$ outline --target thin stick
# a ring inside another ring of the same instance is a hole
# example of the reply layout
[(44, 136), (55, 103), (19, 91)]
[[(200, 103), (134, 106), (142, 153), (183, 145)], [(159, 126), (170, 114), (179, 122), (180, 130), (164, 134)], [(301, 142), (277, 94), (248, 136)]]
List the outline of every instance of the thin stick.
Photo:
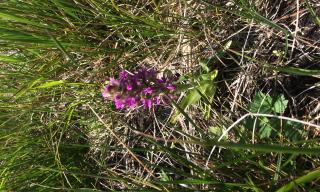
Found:
[(294, 34), (292, 46), (290, 55), (290, 59), (292, 59), (293, 53), (295, 46), (295, 44), (297, 40), (296, 35), (297, 37), (297, 33), (299, 29), (299, 19), (300, 15), (299, 12), (300, 12), (299, 7), (300, 9), (300, 5), (299, 1), (301, 0), (296, 0), (297, 9), (296, 16), (295, 26), (295, 30), (293, 34)]
[(311, 127), (320, 128), (320, 125), (315, 124), (300, 120), (288, 117), (282, 116), (273, 115), (269, 114), (268, 114), (252, 113), (249, 113), (250, 115), (255, 116), (275, 118), (282, 119), (295, 122), (303, 124)]

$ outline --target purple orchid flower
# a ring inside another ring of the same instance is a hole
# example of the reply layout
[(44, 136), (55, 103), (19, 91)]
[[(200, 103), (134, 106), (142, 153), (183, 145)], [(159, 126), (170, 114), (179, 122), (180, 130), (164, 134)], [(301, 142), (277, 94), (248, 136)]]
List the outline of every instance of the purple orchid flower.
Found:
[(176, 87), (173, 82), (173, 78), (165, 77), (157, 78), (157, 71), (153, 69), (139, 68), (136, 72), (130, 73), (124, 70), (119, 73), (119, 78), (117, 79), (111, 77), (109, 83), (102, 92), (102, 96), (106, 99), (114, 102), (116, 109), (120, 109), (127, 108), (133, 109), (138, 106), (143, 106), (147, 109), (151, 109), (155, 105), (160, 105), (162, 101), (163, 92), (172, 95), (176, 89)]

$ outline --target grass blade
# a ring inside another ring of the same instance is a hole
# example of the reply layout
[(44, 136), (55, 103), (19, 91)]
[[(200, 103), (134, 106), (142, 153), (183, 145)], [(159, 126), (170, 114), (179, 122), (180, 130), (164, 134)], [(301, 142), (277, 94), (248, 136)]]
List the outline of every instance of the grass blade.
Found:
[(296, 187), (300, 185), (302, 185), (312, 181), (318, 178), (320, 178), (320, 171), (319, 169), (308, 173), (305, 175), (298, 178), (293, 181), (292, 181), (286, 185), (282, 186), (281, 188), (276, 191), (278, 192), (286, 192), (291, 191)]
[(308, 76), (312, 76), (319, 77), (320, 79), (320, 70), (315, 70), (305, 69), (294, 67), (287, 67), (289, 66), (284, 67), (268, 65), (263, 65), (267, 68), (271, 69), (275, 71), (281, 72), (293, 75)]

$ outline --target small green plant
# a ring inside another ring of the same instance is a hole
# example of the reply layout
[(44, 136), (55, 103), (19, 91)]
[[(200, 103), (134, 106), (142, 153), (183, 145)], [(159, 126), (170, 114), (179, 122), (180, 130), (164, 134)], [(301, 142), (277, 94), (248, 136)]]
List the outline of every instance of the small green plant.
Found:
[(213, 100), (216, 90), (215, 79), (218, 73), (217, 69), (212, 71), (206, 71), (206, 73), (200, 75), (199, 77), (190, 79), (191, 88), (187, 91), (186, 96), (182, 99), (180, 103), (180, 107), (184, 110), (188, 107), (199, 102), (202, 98), (204, 102), (204, 114), (207, 119), (209, 117), (210, 109), (211, 109), (210, 105)]
[[(255, 117), (257, 118), (252, 118), (245, 122), (248, 127), (253, 127), (253, 129), (258, 128), (258, 131), (260, 139), (275, 137), (280, 135), (285, 136), (285, 138), (291, 141), (297, 141), (301, 139), (306, 133), (304, 129), (303, 130), (303, 125), (299, 123), (286, 120), (280, 120), (276, 118), (264, 117)], [(254, 97), (249, 107), (249, 111), (253, 113), (258, 113), (278, 115), (285, 113), (288, 104), (288, 100), (282, 94), (272, 97), (268, 94), (269, 93), (265, 94), (259, 90)]]

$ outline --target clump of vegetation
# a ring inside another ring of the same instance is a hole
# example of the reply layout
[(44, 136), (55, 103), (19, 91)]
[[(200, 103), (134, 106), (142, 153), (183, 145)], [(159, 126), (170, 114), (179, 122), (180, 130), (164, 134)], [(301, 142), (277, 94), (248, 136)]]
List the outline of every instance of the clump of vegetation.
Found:
[(25, 1), (0, 1), (0, 190), (9, 191), (200, 191), (319, 191), (320, 170), (319, 82), (320, 72), (319, 65), (320, 9), (318, 1), (244, 0), (209, 1), (141, 0), (134, 1), (114, 0)]
[(126, 71), (121, 71), (119, 75), (119, 79), (115, 79), (114, 77), (111, 77), (109, 83), (102, 92), (102, 95), (105, 99), (114, 101), (116, 109), (122, 109), (126, 107), (133, 109), (142, 105), (146, 108), (150, 109), (154, 105), (159, 105), (163, 100), (163, 96), (172, 92), (177, 88), (173, 83), (175, 77), (166, 77), (164, 76), (160, 78), (157, 77), (157, 72), (152, 69), (149, 70), (144, 68), (140, 68), (136, 73), (131, 74)]

